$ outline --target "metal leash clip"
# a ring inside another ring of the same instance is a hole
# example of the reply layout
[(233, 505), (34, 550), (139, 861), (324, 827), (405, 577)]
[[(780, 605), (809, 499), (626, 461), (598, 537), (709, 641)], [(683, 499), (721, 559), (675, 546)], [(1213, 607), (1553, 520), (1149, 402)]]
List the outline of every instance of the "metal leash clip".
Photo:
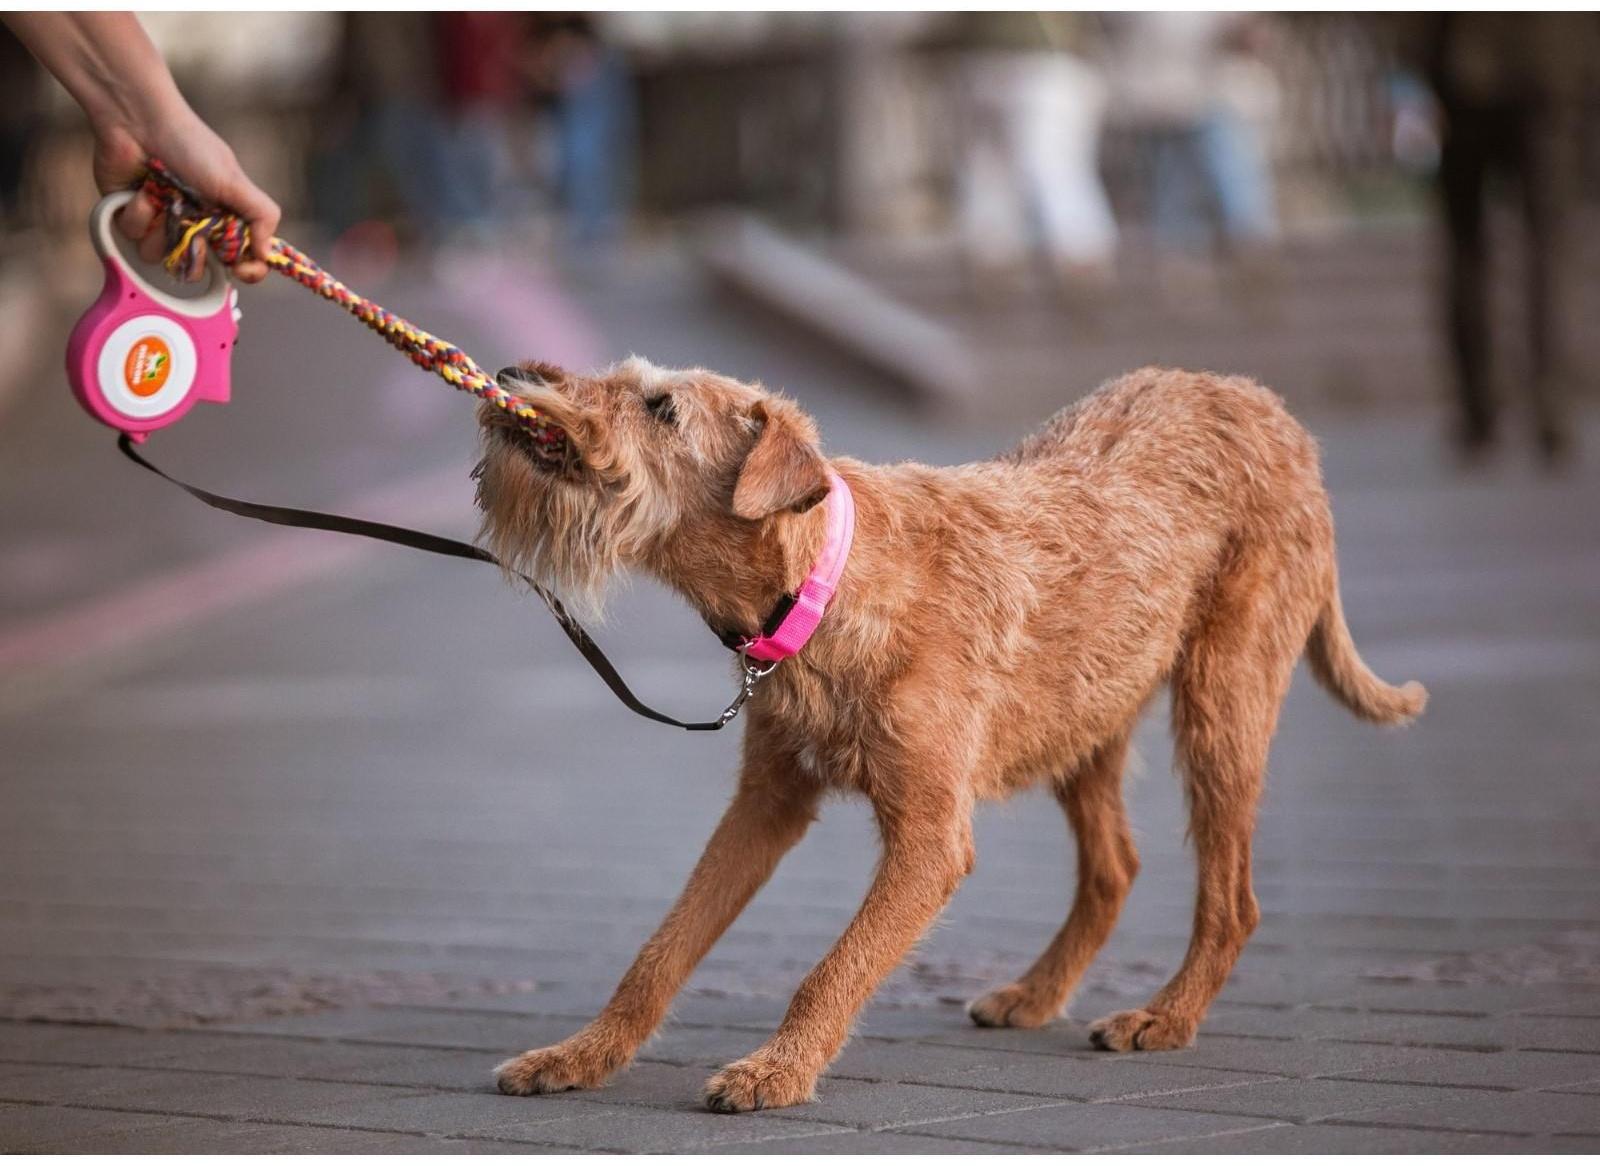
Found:
[(743, 706), (754, 692), (759, 682), (774, 671), (780, 661), (776, 660), (752, 663), (744, 649), (740, 649), (739, 655), (742, 675), (740, 691), (719, 717), (716, 723), (718, 728), (725, 726), (738, 716)]

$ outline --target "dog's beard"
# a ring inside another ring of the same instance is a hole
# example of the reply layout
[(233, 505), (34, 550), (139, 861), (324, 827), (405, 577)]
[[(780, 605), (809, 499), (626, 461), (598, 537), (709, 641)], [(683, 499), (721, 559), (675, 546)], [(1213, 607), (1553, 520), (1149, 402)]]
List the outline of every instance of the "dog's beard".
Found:
[(510, 443), (496, 437), (473, 475), (478, 479), (477, 502), (484, 515), (480, 538), (508, 571), (521, 572), (554, 591), (566, 604), (589, 620), (601, 620), (613, 580), (640, 561), (648, 546), (671, 526), (674, 516), (650, 501), (661, 495), (640, 485), (638, 477), (603, 486), (590, 478), (564, 474), (532, 462)]

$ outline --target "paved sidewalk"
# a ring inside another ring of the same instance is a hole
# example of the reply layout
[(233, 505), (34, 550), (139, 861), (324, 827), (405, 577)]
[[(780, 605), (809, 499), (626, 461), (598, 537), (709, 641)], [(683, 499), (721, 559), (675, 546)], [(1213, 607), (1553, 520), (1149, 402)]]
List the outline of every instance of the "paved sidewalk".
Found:
[[(504, 1056), (566, 1036), (592, 1014), (675, 894), (729, 793), (737, 739), (672, 733), (623, 714), (533, 603), (509, 594), (493, 572), (380, 547), (83, 669), (8, 686), (0, 711), (0, 1014), (0, 1106), (0, 1149), (102, 1151), (801, 1150), (1600, 1151), (1600, 628), (1600, 471), (1592, 462), (1550, 479), (1513, 458), (1463, 477), (1442, 462), (1431, 412), (1361, 417), (1313, 408), (1340, 534), (1346, 609), (1365, 658), (1386, 678), (1424, 680), (1434, 695), (1428, 716), (1403, 734), (1357, 723), (1300, 675), (1285, 708), (1255, 846), (1263, 924), (1191, 1050), (1123, 1056), (1090, 1051), (1084, 1022), (1144, 999), (1175, 967), (1187, 939), (1194, 874), (1161, 709), (1140, 730), (1129, 801), (1145, 865), (1120, 927), (1062, 1023), (1034, 1032), (974, 1029), (960, 1004), (1023, 968), (1062, 920), (1071, 894), (1072, 847), (1055, 804), (1032, 795), (978, 814), (978, 866), (933, 934), (884, 988), (811, 1106), (735, 1117), (702, 1112), (698, 1092), (715, 1067), (761, 1044), (798, 980), (849, 920), (877, 855), (864, 808), (835, 802), (698, 972), (669, 1025), (631, 1070), (598, 1092), (513, 1100), (493, 1093), (490, 1070)], [(65, 609), (250, 546), (255, 533), (131, 473), (74, 417), (64, 393), (20, 403), (0, 433), (2, 637)], [(302, 505), (412, 479), (460, 483), (439, 504), (441, 529), (470, 532), (471, 411), (425, 405), (364, 430), (392, 357), (283, 294), (246, 303), (257, 336), (293, 336), (340, 365), (351, 402), (321, 381), (254, 396), (161, 443), (160, 455), (210, 485)], [(876, 458), (957, 459), (992, 451), (1031, 424), (998, 409), (961, 427), (939, 428), (884, 403), (846, 363), (708, 293), (680, 264), (591, 272), (567, 286), (609, 350), (716, 367), (786, 387), (818, 414), (830, 448)], [(720, 706), (729, 688), (725, 657), (678, 602), (645, 585), (620, 598), (602, 637), (646, 698), (694, 715)], [(489, 363), (542, 343), (463, 316), (437, 325)], [(240, 385), (263, 383), (270, 353), (242, 346)], [(72, 586), (52, 597), (49, 564), (72, 563)]]

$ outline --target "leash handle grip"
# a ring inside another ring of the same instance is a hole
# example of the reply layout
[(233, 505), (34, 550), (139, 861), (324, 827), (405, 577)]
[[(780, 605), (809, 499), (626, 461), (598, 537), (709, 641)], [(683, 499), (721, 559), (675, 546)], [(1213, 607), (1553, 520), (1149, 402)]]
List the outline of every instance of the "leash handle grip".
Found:
[(106, 274), (101, 294), (75, 325), (68, 344), (66, 370), (75, 397), (91, 416), (137, 441), (183, 417), (198, 400), (227, 403), (231, 390), (230, 363), (238, 332), (237, 295), (224, 267), (211, 256), (207, 262), (209, 285), (195, 298), (178, 297), (147, 281), (122, 255), (111, 234), (113, 216), (137, 195), (129, 190), (103, 197), (90, 214), (90, 234)]

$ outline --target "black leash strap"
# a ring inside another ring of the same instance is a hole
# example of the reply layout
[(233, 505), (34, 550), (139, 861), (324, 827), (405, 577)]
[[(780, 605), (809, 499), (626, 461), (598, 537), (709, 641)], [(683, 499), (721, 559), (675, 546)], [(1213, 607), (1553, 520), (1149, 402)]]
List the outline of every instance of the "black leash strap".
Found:
[[(118, 447), (128, 459), (209, 506), (229, 513), (278, 525), (354, 535), (447, 556), (501, 566), (497, 558), (474, 544), (387, 524), (314, 511), (255, 503), (218, 495), (176, 479), (142, 457), (126, 434), (119, 436)], [(716, 721), (684, 722), (642, 703), (582, 625), (565, 608), (557, 597), (528, 576), (516, 572), (545, 604), (573, 645), (622, 703), (638, 715), (660, 723), (692, 731), (717, 731), (734, 719), (764, 673), (745, 662), (741, 692)]]

